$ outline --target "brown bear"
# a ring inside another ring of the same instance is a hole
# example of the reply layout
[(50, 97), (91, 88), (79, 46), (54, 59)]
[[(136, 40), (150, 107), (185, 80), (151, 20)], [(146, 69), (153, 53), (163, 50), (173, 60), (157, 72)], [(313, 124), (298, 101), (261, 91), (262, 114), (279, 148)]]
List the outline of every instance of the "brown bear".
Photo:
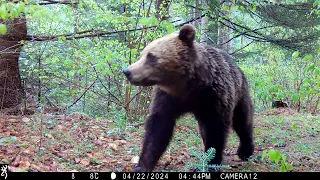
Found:
[(166, 149), (172, 137), (176, 120), (182, 115), (186, 113), (192, 113), (197, 121), (199, 126), (200, 133), (204, 144), (204, 150), (206, 151), (211, 147), (215, 148), (216, 152), (215, 157), (208, 163), (211, 165), (215, 164), (220, 165), (222, 162), (222, 157), (230, 127), (231, 125), (239, 137), (240, 141), (237, 153), (242, 160), (247, 160), (254, 153), (253, 130), (253, 108), (251, 98), (249, 92), (247, 80), (243, 72), (236, 64), (228, 54), (216, 48), (199, 44), (195, 40), (196, 29), (191, 25), (187, 24), (180, 29), (179, 33), (171, 34), (155, 40), (146, 46), (142, 52), (140, 60), (131, 65), (126, 69), (123, 72), (131, 84), (138, 86), (154, 86), (152, 102), (150, 106), (150, 112), (146, 122), (146, 130), (141, 154), (138, 165), (132, 170), (136, 172), (148, 172), (153, 171), (155, 165)]

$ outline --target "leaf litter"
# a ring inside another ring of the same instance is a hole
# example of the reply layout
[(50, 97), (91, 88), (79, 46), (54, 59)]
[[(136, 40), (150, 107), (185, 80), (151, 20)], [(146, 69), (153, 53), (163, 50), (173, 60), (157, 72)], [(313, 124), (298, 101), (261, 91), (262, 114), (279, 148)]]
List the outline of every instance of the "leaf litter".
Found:
[[(80, 113), (75, 113), (69, 116), (55, 116), (49, 115), (41, 116), (43, 121), (41, 133), (41, 118), (37, 115), (25, 117), (14, 117), (6, 118), (4, 115), (0, 121), (0, 155), (1, 163), (8, 163), (10, 166), (9, 171), (16, 172), (20, 171), (39, 172), (55, 171), (66, 172), (97, 171), (103, 172), (110, 171), (131, 171), (138, 162), (142, 139), (144, 131), (143, 125), (135, 127), (133, 131), (126, 131), (121, 134), (114, 133), (116, 128), (114, 121), (106, 120), (98, 120), (87, 117), (83, 118)], [(193, 133), (197, 133), (197, 126), (187, 125), (177, 125), (175, 134), (170, 146), (157, 164), (155, 171), (185, 171), (184, 167), (190, 162), (198, 161), (190, 152), (190, 147), (198, 148), (200, 152), (203, 149), (199, 135), (194, 139), (185, 134)], [(277, 171), (277, 169), (270, 169), (268, 164), (249, 162), (240, 162), (236, 155), (237, 143), (226, 147), (224, 164), (231, 164), (231, 171), (255, 170), (258, 171)], [(299, 158), (305, 166), (295, 164), (298, 166), (294, 171), (319, 171), (319, 161), (312, 157), (307, 156), (307, 158)], [(256, 126), (262, 129), (267, 128), (269, 125), (262, 121), (264, 117), (275, 113), (265, 113), (257, 118), (258, 122)], [(275, 148), (281, 148), (267, 143), (262, 145), (257, 146), (255, 152), (260, 156), (264, 149)], [(187, 145), (186, 138), (191, 138), (192, 144)], [(319, 135), (315, 137), (315, 142), (319, 142)], [(319, 153), (316, 152), (312, 154), (319, 157)], [(292, 112), (283, 112), (286, 116)], [(286, 144), (295, 143), (287, 140)]]

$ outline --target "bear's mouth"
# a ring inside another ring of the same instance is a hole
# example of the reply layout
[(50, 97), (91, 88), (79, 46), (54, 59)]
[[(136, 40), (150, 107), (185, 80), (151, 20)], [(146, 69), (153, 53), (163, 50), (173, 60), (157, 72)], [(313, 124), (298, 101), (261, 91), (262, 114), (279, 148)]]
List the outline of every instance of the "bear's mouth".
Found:
[(131, 84), (137, 86), (152, 86), (156, 84), (157, 82), (154, 80), (150, 80), (145, 78), (145, 79), (138, 81), (137, 81), (133, 79), (128, 79)]

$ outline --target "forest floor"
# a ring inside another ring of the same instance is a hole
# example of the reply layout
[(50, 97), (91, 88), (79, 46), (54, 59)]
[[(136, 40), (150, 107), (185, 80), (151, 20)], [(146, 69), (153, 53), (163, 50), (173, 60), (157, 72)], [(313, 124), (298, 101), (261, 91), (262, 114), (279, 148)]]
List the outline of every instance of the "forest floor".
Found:
[[(127, 124), (124, 132), (119, 130), (114, 120), (92, 119), (77, 112), (67, 116), (60, 115), (38, 114), (26, 117), (6, 116), (0, 116), (0, 163), (9, 163), (9, 171), (15, 172), (26, 171), (62, 172), (67, 171), (81, 172), (86, 171), (102, 172), (119, 171), (131, 171), (139, 157), (141, 143), (144, 131), (144, 123), (133, 125)], [(254, 129), (256, 146), (254, 155), (250, 161), (243, 162), (235, 155), (239, 141), (234, 132), (230, 133), (225, 151), (223, 165), (229, 165), (229, 169), (222, 169), (222, 171), (238, 172), (251, 171), (259, 172), (280, 171), (281, 161), (277, 163), (271, 161), (268, 157), (261, 159), (262, 151), (272, 149), (279, 150), (286, 158), (286, 162), (293, 165), (293, 171), (320, 171), (320, 116), (297, 113), (288, 109), (274, 109), (255, 115)], [(203, 145), (198, 133), (198, 128), (192, 116), (186, 116), (178, 121), (173, 139), (164, 155), (157, 164), (155, 171), (191, 171), (187, 165), (192, 162), (196, 162), (200, 160), (194, 153), (202, 153)]]

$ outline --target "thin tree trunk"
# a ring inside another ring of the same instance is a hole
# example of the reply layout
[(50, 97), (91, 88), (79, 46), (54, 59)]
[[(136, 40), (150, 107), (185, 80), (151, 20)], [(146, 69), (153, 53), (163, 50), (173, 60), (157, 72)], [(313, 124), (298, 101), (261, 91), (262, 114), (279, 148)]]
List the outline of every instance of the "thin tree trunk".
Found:
[(169, 6), (170, 0), (156, 0), (155, 4), (156, 14), (155, 16), (161, 21), (161, 20), (165, 20), (168, 19), (169, 16), (168, 15)]
[[(230, 53), (231, 52), (232, 42), (233, 41), (229, 41), (227, 44), (226, 42), (231, 38), (230, 34), (231, 36), (232, 29), (229, 28), (220, 23), (219, 22), (218, 28), (218, 32), (217, 41), (218, 47)], [(221, 16), (228, 16), (231, 4), (230, 0), (224, 0), (226, 1), (220, 0), (222, 4), (222, 1), (227, 7), (228, 5), (228, 10), (226, 11), (221, 11), (224, 13), (219, 15)], [(228, 22), (224, 22), (229, 25), (231, 24)]]

